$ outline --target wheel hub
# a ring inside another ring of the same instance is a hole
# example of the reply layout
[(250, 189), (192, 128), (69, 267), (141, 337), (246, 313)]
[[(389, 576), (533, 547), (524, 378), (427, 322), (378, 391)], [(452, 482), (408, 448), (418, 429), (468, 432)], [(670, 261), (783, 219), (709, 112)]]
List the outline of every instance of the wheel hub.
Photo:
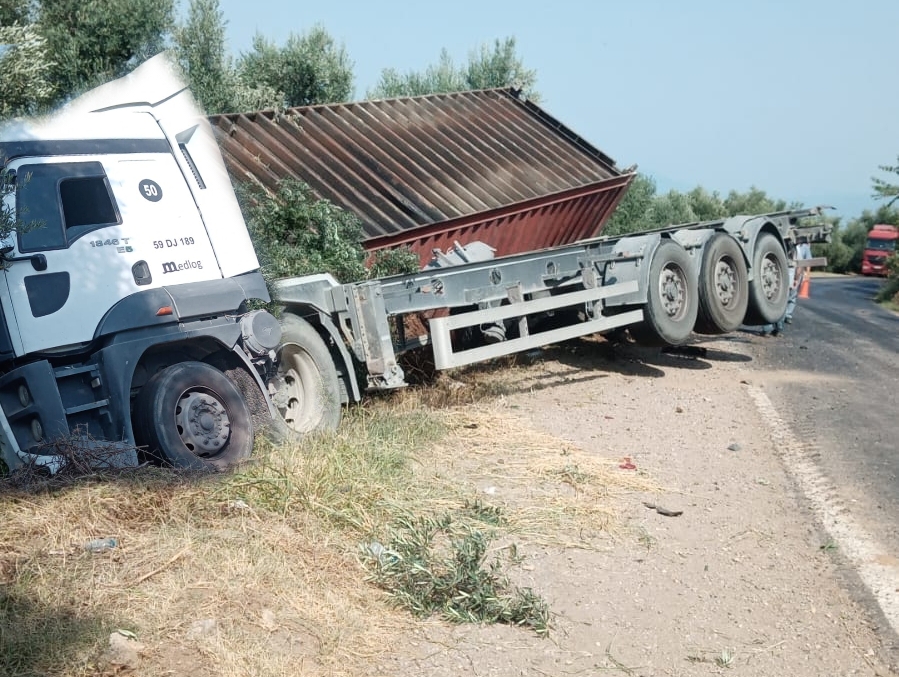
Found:
[(776, 298), (779, 292), (780, 286), (780, 278), (778, 266), (770, 257), (766, 257), (762, 267), (761, 282), (762, 280), (762, 288), (766, 298), (769, 300)]
[(734, 302), (735, 296), (735, 291), (737, 288), (736, 271), (733, 265), (723, 260), (717, 262), (715, 278), (718, 297), (723, 306), (728, 307)]
[(304, 408), (304, 400), (305, 396), (302, 379), (295, 369), (287, 369), (278, 375), (280, 383), (277, 389), (277, 395), (273, 400), (276, 406), (280, 411), (287, 425), (293, 428), (299, 424)]
[(292, 430), (298, 433), (304, 433), (312, 430), (322, 414), (322, 383), (313, 360), (309, 353), (296, 344), (288, 343), (283, 346), (279, 356), (278, 372), (267, 384), (273, 403), (278, 410), (286, 425)]
[(217, 453), (223, 448), (229, 438), (231, 423), (225, 408), (217, 398), (208, 394), (196, 392), (189, 392), (182, 397), (176, 411), (176, 421), (181, 438), (187, 448), (199, 456)]
[(684, 281), (677, 271), (668, 268), (661, 274), (659, 279), (661, 300), (666, 314), (670, 317), (675, 317), (683, 310), (685, 299), (685, 294)]

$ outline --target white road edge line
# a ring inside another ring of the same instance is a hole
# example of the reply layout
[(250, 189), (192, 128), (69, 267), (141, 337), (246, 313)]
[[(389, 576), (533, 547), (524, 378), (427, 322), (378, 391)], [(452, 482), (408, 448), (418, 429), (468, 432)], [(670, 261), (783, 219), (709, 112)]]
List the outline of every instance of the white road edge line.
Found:
[(770, 428), (771, 436), (778, 448), (788, 471), (796, 481), (828, 535), (839, 547), (852, 563), (864, 584), (873, 596), (894, 632), (899, 633), (899, 572), (896, 567), (882, 562), (895, 562), (895, 558), (884, 548), (833, 499), (836, 492), (832, 483), (822, 472), (811, 456), (816, 450), (813, 444), (802, 442), (795, 437), (778, 413), (765, 392), (756, 386), (749, 386), (748, 390), (760, 414)]

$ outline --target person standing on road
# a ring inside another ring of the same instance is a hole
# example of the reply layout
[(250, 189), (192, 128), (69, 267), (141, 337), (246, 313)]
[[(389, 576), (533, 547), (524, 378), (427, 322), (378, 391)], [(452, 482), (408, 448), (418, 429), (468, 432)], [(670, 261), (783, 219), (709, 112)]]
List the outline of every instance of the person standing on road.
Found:
[(810, 245), (806, 237), (801, 237), (795, 249), (794, 256), (790, 262), (790, 286), (786, 311), (783, 320), (787, 324), (792, 322), (793, 312), (797, 303), (798, 291), (805, 278), (810, 272), (809, 268), (805, 267), (799, 267), (796, 261), (811, 259), (812, 255)]

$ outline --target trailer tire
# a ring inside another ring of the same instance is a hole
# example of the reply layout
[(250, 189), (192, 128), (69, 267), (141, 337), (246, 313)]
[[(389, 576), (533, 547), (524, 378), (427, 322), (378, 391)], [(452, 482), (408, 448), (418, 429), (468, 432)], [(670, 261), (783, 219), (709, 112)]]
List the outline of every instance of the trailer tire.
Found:
[(296, 439), (307, 433), (337, 429), (342, 415), (338, 375), (331, 354), (322, 338), (311, 324), (293, 314), (286, 313), (282, 319), (282, 338), (278, 353), (278, 373), (269, 381), (273, 402), (282, 416), (276, 423), (275, 432), (284, 439)]
[(647, 301), (644, 307), (644, 321), (630, 328), (630, 333), (636, 342), (648, 346), (680, 345), (688, 339), (696, 322), (698, 310), (697, 285), (689, 255), (678, 243), (664, 239), (656, 249), (650, 265)]
[(709, 240), (703, 249), (698, 286), (699, 311), (695, 331), (704, 334), (724, 334), (736, 330), (744, 320), (748, 305), (748, 276), (746, 263), (740, 246), (731, 235), (724, 233), (716, 233)]
[(134, 422), (135, 438), (143, 453), (149, 460), (185, 469), (224, 470), (248, 458), (252, 452), (254, 440), (252, 419), (246, 403), (238, 388), (222, 373), (213, 367), (202, 362), (186, 361), (167, 367), (150, 378), (141, 390), (135, 403)]
[(788, 261), (782, 245), (775, 235), (765, 232), (758, 236), (753, 254), (753, 279), (749, 286), (749, 303), (744, 323), (751, 325), (764, 325), (778, 322), (785, 313), (789, 293)]

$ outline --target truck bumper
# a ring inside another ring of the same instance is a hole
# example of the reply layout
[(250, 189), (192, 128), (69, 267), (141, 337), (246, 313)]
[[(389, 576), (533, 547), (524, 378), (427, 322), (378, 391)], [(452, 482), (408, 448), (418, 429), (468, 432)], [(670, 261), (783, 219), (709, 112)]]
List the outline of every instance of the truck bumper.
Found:
[(112, 417), (103, 385), (105, 380), (97, 364), (55, 368), (45, 359), (16, 368), (0, 378), (0, 434), (4, 439), (2, 443), (4, 459), (11, 470), (28, 462), (49, 466), (52, 472), (69, 449), (97, 457), (103, 465), (119, 467), (138, 464), (134, 446), (112, 435)]

